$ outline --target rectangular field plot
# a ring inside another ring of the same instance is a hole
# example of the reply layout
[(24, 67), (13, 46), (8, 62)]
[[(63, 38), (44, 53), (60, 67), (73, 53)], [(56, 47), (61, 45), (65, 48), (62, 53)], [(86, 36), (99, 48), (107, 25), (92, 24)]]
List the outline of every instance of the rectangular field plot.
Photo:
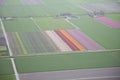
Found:
[(11, 60), (6, 58), (0, 58), (0, 76), (3, 75), (9, 75), (14, 74), (12, 66)]
[(66, 29), (74, 29), (74, 27), (70, 24), (65, 21), (64, 18), (57, 18), (59, 19), (51, 17), (45, 18), (34, 18), (30, 17), (32, 18), (19, 18), (15, 19), (17, 18), (14, 19), (14, 18), (10, 20), (3, 20), (4, 25), (7, 32), (26, 32), (27, 30), (27, 32), (31, 31), (42, 30), (51, 30)]
[(53, 31), (41, 31), (27, 32), (19, 33), (17, 32), (7, 33), (8, 38), (10, 45), (10, 47), (14, 55), (18, 55), (35, 54), (41, 54), (55, 52), (63, 52), (68, 51), (66, 52), (75, 51), (79, 51), (96, 50), (103, 50), (104, 48), (89, 37), (80, 31), (78, 30), (55, 30)]
[(70, 24), (65, 21), (64, 18), (57, 18), (50, 17), (46, 18), (36, 18), (35, 17), (34, 22), (36, 22), (36, 23), (40, 29), (45, 30), (53, 30), (66, 29), (73, 29), (74, 27)]
[[(119, 35), (120, 33), (120, 29), (117, 29), (111, 28), (106, 25), (105, 25), (102, 23), (98, 21), (87, 16), (85, 17), (86, 16), (82, 17), (79, 19), (74, 20), (70, 20), (73, 24), (77, 25), (83, 32), (93, 39), (98, 43), (104, 47), (106, 49), (120, 49), (120, 41), (119, 43), (120, 39)], [(89, 22), (89, 24), (87, 24), (85, 23)]]
[(11, 60), (6, 58), (0, 58), (0, 80), (15, 80), (15, 77), (12, 65)]
[(47, 1), (37, 0), (28, 0), (30, 1), (26, 0), (23, 1), (26, 1), (31, 4), (26, 5), (28, 4), (26, 4), (22, 5), (23, 0), (6, 0), (5, 1), (7, 5), (7, 6), (0, 7), (0, 16), (5, 16), (3, 17), (10, 16), (19, 17), (38, 16), (45, 16), (49, 15), (51, 16), (55, 16), (62, 13), (67, 13), (76, 14), (80, 14), (78, 13), (82, 14), (86, 13), (86, 11), (82, 9), (81, 9), (75, 5), (73, 5), (75, 4), (71, 5), (71, 2), (63, 0), (58, 1), (54, 0), (53, 1), (45, 0)]
[(6, 32), (20, 32), (33, 31), (37, 30), (37, 27), (34, 26), (36, 26), (33, 22), (32, 20), (24, 18), (22, 19), (17, 18), (19, 19), (14, 19), (14, 18), (11, 20), (3, 20), (4, 26), (5, 26)]
[(44, 55), (36, 56), (20, 57), (15, 58), (16, 66), (17, 64), (17, 69), (19, 73), (24, 73), (41, 72), (56, 71), (65, 70), (69, 70), (82, 69), (99, 68), (116, 67), (120, 67), (120, 62), (119, 58), (120, 54), (119, 55), (120, 51), (114, 51), (110, 52), (108, 51), (106, 52), (91, 52), (91, 53), (89, 52), (84, 54), (84, 51), (82, 55), (82, 51), (81, 53), (77, 53), (73, 54), (74, 53), (68, 54), (62, 54), (46, 55), (48, 56)]

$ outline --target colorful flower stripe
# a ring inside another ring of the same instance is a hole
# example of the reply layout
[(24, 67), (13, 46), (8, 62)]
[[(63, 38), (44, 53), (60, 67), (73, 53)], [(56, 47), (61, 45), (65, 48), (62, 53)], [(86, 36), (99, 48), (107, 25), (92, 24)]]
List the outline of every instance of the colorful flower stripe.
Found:
[(83, 46), (78, 42), (71, 36), (64, 30), (60, 30), (61, 33), (73, 43), (79, 50), (84, 51), (86, 50), (84, 46)]
[(45, 31), (50, 38), (51, 38), (58, 48), (62, 51), (73, 51), (68, 47), (70, 46), (67, 46), (61, 38), (53, 31)]
[(44, 38), (44, 42), (46, 39), (46, 43), (45, 41), (46, 45), (50, 45), (48, 46), (52, 48), (52, 52), (59, 52), (60, 50), (59, 49), (52, 40), (53, 39), (49, 38), (49, 36), (44, 32), (46, 31), (42, 31)]
[(101, 22), (110, 26), (114, 28), (120, 28), (120, 23), (114, 21), (106, 17), (99, 17), (95, 19)]
[(89, 50), (99, 50), (104, 49), (102, 47), (89, 37), (80, 31), (78, 30), (66, 30), (70, 35), (80, 43), (83, 45), (85, 46), (83, 47), (85, 47)]
[(70, 42), (70, 40), (65, 37), (59, 30), (54, 31), (58, 34), (56, 35), (59, 35), (62, 40), (74, 51), (78, 51), (79, 50), (74, 44)]

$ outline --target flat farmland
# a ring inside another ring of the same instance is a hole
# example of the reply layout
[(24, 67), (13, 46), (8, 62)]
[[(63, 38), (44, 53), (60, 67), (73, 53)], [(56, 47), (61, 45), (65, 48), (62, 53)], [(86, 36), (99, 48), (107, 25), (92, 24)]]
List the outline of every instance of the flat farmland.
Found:
[(21, 32), (32, 31), (37, 30), (37, 28), (33, 22), (32, 20), (24, 18), (25, 19), (19, 19), (7, 20), (3, 21), (5, 28), (7, 32)]
[(14, 74), (12, 66), (10, 59), (6, 59), (2, 58), (4, 59), (0, 59), (0, 75), (7, 75)]
[[(81, 18), (77, 20), (78, 19), (74, 20), (71, 20), (71, 22), (77, 25), (80, 29), (82, 31), (93, 39), (97, 42), (103, 46), (104, 46), (105, 49), (119, 49), (120, 47), (120, 42), (119, 44), (120, 38), (119, 39), (120, 30), (118, 27), (117, 29), (111, 28), (108, 26), (100, 22), (95, 20), (94, 18), (91, 18), (87, 16), (85, 17), (81, 17)], [(86, 22), (89, 22), (89, 24), (86, 24)]]
[(35, 18), (34, 20), (38, 25), (40, 28), (40, 29), (45, 30), (53, 30), (66, 29), (74, 29), (74, 27), (70, 24), (66, 22), (64, 18), (57, 18), (49, 17), (47, 18)]
[(3, 20), (4, 25), (7, 32), (26, 32), (30, 31), (43, 30), (52, 30), (67, 29), (74, 29), (74, 27), (70, 24), (66, 22), (64, 18), (58, 18), (58, 19), (53, 17), (49, 17), (47, 18), (20, 18), (14, 19), (14, 18), (11, 20)]
[(8, 0), (4, 2), (6, 2), (6, 5), (5, 5), (1, 7), (0, 8), (0, 12), (1, 10), (0, 16), (10, 16), (8, 17), (12, 16), (17, 17), (34, 16), (53, 16), (63, 13), (80, 14), (78, 13), (82, 14), (86, 13), (86, 11), (82, 9), (80, 9), (80, 8), (75, 5), (77, 4), (72, 4), (71, 2), (64, 0), (59, 1), (53, 0), (52, 2), (47, 0), (44, 0), (43, 3), (45, 4), (41, 5), (32, 5), (32, 4), (30, 5), (24, 4), (24, 6), (20, 0), (13, 0), (13, 2), (11, 2)]
[(0, 79), (3, 80), (15, 80), (15, 75), (14, 74), (12, 65), (10, 59), (6, 59), (2, 58), (0, 60)]
[[(68, 54), (60, 54), (48, 55), (32, 56), (16, 57), (15, 61), (17, 66), (18, 71), (19, 73), (23, 73), (40, 72), (56, 71), (67, 70), (72, 70), (83, 69), (100, 68), (114, 67), (118, 67), (120, 66), (119, 55), (120, 57), (119, 51), (120, 53), (119, 49), (118, 51), (112, 51), (112, 53), (108, 51), (106, 52), (89, 52), (84, 54), (84, 52), (78, 53), (80, 52), (73, 54), (74, 53)], [(101, 58), (102, 56), (102, 60)]]
[[(26, 80), (32, 79), (34, 78), (40, 80), (43, 78), (39, 77), (39, 72), (47, 79), (50, 77), (54, 78), (58, 76), (47, 76), (43, 74), (45, 73), (59, 72), (73, 70), (78, 70), (95, 69), (106, 68), (104, 69), (110, 68), (114, 69), (115, 68), (120, 67), (120, 36), (119, 38), (120, 30), (120, 1), (118, 0), (0, 0), (0, 34), (4, 34), (1, 32), (4, 32), (5, 41), (7, 42), (7, 45), (1, 46), (3, 43), (1, 38), (0, 50), (4, 50), (5, 51), (0, 52), (0, 80), (24, 80), (24, 76)], [(92, 76), (88, 78), (97, 79), (98, 76)], [(92, 73), (97, 74), (91, 71), (90, 74), (86, 71), (86, 72), (89, 77)], [(110, 73), (111, 75), (106, 77), (114, 78), (114, 76)], [(62, 74), (66, 77), (72, 75), (66, 74)], [(38, 73), (38, 77), (34, 76), (34, 73)], [(28, 77), (30, 73), (32, 78)], [(6, 47), (6, 52), (3, 48)], [(72, 80), (71, 78), (66, 80)], [(101, 75), (102, 73), (97, 72)], [(100, 79), (104, 77), (103, 75)], [(78, 80), (77, 78), (73, 80)]]

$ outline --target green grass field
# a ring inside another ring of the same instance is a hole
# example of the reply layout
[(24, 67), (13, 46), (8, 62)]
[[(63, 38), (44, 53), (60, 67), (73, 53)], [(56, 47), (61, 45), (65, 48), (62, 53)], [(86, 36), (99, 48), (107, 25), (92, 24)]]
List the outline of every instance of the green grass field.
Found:
[(15, 75), (11, 75), (13, 74), (9, 75), (0, 75), (0, 79), (3, 80), (15, 80)]
[(62, 18), (56, 19), (58, 18), (49, 17), (47, 18), (33, 18), (33, 20), (32, 20), (29, 18), (21, 18), (10, 20), (4, 20), (3, 23), (4, 21), (4, 25), (5, 27), (7, 32), (27, 32), (39, 30), (50, 30), (65, 29), (70, 29), (75, 28), (73, 26), (68, 23)]
[[(120, 32), (120, 28), (111, 28), (108, 26), (104, 24), (99, 22), (86, 14), (90, 13), (83, 9), (78, 5), (83, 4), (98, 3), (113, 2), (117, 2), (117, 0), (51, 0), (43, 0), (44, 4), (40, 5), (23, 5), (20, 0), (4, 0), (7, 4), (3, 6), (0, 6), (0, 16), (4, 25), (6, 32), (11, 33), (11, 34), (15, 32), (19, 33), (21, 37), (25, 31), (26, 32), (32, 32), (42, 30), (50, 30), (71, 29), (76, 29), (76, 27), (72, 25), (72, 24), (76, 25), (79, 29), (103, 47), (105, 48), (105, 51), (78, 52), (56, 53), (51, 53), (48, 55), (46, 53), (42, 54), (42, 55), (38, 53), (37, 55), (34, 53), (28, 54), (24, 56), (14, 55), (13, 56), (17, 67), (17, 71), (21, 74), (22, 73), (43, 72), (54, 71), (68, 70), (81, 69), (102, 68), (115, 67), (120, 67), (120, 58), (119, 60), (120, 54), (120, 38), (119, 36)], [(15, 80), (15, 77), (11, 61), (9, 56), (8, 55), (9, 52), (0, 52), (0, 76), (0, 80)], [(70, 23), (65, 20), (65, 18), (56, 18), (56, 15), (59, 15), (65, 13), (69, 13), (79, 18), (75, 19), (69, 19)], [(120, 15), (118, 14), (110, 13), (112, 14), (105, 14), (105, 17), (107, 17), (111, 19), (120, 23)], [(28, 44), (28, 43), (32, 46), (27, 40), (22, 43), (24, 44)], [(5, 17), (12, 17), (12, 19), (5, 20)], [(2, 32), (1, 25), (0, 26), (0, 32)], [(20, 44), (16, 46), (21, 48)], [(17, 36), (16, 43), (19, 39)], [(1, 57), (2, 56), (7, 56), (5, 57)], [(24, 36), (21, 38), (25, 38)], [(21, 41), (19, 40), (20, 43)], [(22, 54), (24, 53), (19, 53)]]
[(15, 80), (15, 78), (13, 70), (12, 64), (10, 59), (4, 58), (1, 57), (0, 60), (0, 80)]
[(115, 51), (109, 52), (111, 51), (108, 51), (104, 52), (88, 52), (84, 53), (84, 52), (79, 53), (78, 51), (78, 53), (64, 54), (44, 55), (36, 56), (20, 57), (16, 57), (15, 60), (17, 67), (19, 73), (24, 73), (39, 72), (56, 71), (63, 70), (67, 70), (80, 69), (97, 68), (114, 67), (119, 67), (120, 65), (119, 57), (120, 55), (119, 53), (120, 51)]
[(11, 61), (12, 60), (8, 59), (1, 58), (0, 61), (0, 75), (7, 75), (14, 74), (12, 66)]
[(27, 31), (25, 32), (29, 31), (33, 31), (37, 30), (37, 28), (35, 24), (34, 24), (32, 20), (24, 18), (25, 19), (15, 19), (11, 21), (9, 20), (3, 21), (5, 28), (7, 32), (24, 32)]

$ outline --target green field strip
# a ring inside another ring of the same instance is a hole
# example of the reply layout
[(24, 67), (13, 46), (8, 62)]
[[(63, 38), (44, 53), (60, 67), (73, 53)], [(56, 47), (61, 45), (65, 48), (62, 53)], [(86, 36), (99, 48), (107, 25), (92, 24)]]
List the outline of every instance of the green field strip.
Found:
[(58, 18), (60, 19), (49, 17), (47, 18), (36, 18), (34, 19), (38, 25), (39, 25), (42, 30), (50, 30), (63, 29), (71, 29), (75, 27), (72, 26), (63, 19), (65, 18)]
[(13, 36), (13, 33), (7, 33), (8, 38), (10, 46), (10, 47), (13, 53), (16, 54), (20, 51), (17, 49), (19, 48), (15, 47), (20, 45), (17, 45), (15, 38), (15, 36)]
[(82, 69), (99, 68), (116, 67), (120, 67), (120, 61), (118, 56), (120, 56), (120, 51), (109, 51), (107, 52), (86, 52), (86, 53), (84, 52), (72, 54), (63, 54), (45, 55), (24, 57), (17, 57), (15, 60), (17, 67), (19, 73), (23, 73), (40, 72), (52, 71), (65, 70), (69, 70)]
[[(15, 33), (12, 33), (13, 36), (13, 39), (15, 44), (14, 45), (15, 45), (14, 51), (16, 51), (16, 53), (13, 53), (14, 55), (19, 55), (25, 52), (23, 52), (22, 47), (20, 46), (20, 44), (16, 36)], [(16, 50), (17, 50), (17, 51)]]
[(17, 18), (19, 19), (8, 20), (4, 21), (6, 20), (3, 20), (4, 25), (7, 32), (20, 32), (33, 31), (37, 30), (37, 29), (34, 24), (30, 19), (22, 18)]
[[(120, 29), (114, 29), (107, 26), (103, 24), (88, 16), (82, 16), (84, 17), (80, 17), (80, 19), (73, 20), (69, 20), (74, 24), (77, 25), (80, 29), (80, 30), (93, 39), (102, 46), (107, 49), (120, 49), (120, 42), (119, 44), (120, 39), (119, 35), (120, 33)], [(90, 23), (87, 23), (88, 22)]]
[(0, 57), (0, 75), (7, 75), (15, 73), (13, 71), (13, 70), (12, 66), (11, 61), (10, 59), (6, 59), (2, 58), (2, 60)]
[(120, 23), (120, 14), (107, 14), (104, 16), (106, 16), (112, 19), (113, 20), (114, 20)]
[(15, 80), (15, 75), (9, 74), (11, 75), (0, 75), (0, 80)]
[(23, 41), (19, 35), (19, 33), (17, 32), (15, 32), (16, 37), (22, 50), (23, 52), (23, 54), (27, 54), (28, 53), (25, 46), (24, 47)]
[(49, 36), (44, 32), (42, 32), (45, 37), (45, 38), (48, 42), (51, 47), (52, 47), (54, 52), (60, 52), (59, 48), (58, 48)]
[[(41, 50), (42, 49), (44, 53), (48, 52), (46, 47), (44, 46), (46, 45), (50, 45), (48, 44), (44, 44), (43, 42), (44, 38), (43, 40), (44, 35), (40, 32), (38, 33), (34, 32), (36, 33), (33, 33), (33, 36), (35, 40), (33, 41), (36, 41), (37, 45), (38, 43), (38, 50), (42, 51)], [(41, 49), (39, 47), (43, 47)], [(38, 35), (40, 36), (37, 36)]]
[(36, 53), (35, 49), (34, 45), (35, 46), (34, 42), (31, 41), (31, 36), (30, 38), (31, 34), (30, 36), (28, 32), (24, 33), (25, 37), (24, 35), (25, 39), (25, 40), (29, 41), (27, 42), (29, 43), (24, 45), (30, 45), (31, 52), (29, 53)]
[(30, 53), (34, 53), (34, 51), (33, 47), (30, 42), (28, 38), (26, 36), (26, 31), (25, 33), (21, 32), (23, 33), (19, 33), (21, 37), (21, 39), (22, 39), (25, 46), (29, 54)]
[[(37, 38), (35, 33), (28, 33), (32, 36), (30, 36), (32, 43), (33, 41), (34, 48), (36, 52), (37, 53), (41, 53), (46, 52), (46, 50), (42, 42), (41, 43), (41, 39), (40, 41), (38, 37)], [(40, 34), (40, 33), (39, 32), (39, 34)], [(40, 35), (40, 37), (41, 37), (41, 36)]]
[[(55, 51), (51, 44), (49, 42), (46, 38), (44, 34), (42, 33), (45, 31), (40, 31), (42, 32), (36, 32), (37, 37), (39, 37), (41, 42), (41, 44), (42, 42), (45, 48), (46, 48), (46, 52), (54, 52)], [(40, 39), (40, 37), (41, 37), (41, 38)]]

